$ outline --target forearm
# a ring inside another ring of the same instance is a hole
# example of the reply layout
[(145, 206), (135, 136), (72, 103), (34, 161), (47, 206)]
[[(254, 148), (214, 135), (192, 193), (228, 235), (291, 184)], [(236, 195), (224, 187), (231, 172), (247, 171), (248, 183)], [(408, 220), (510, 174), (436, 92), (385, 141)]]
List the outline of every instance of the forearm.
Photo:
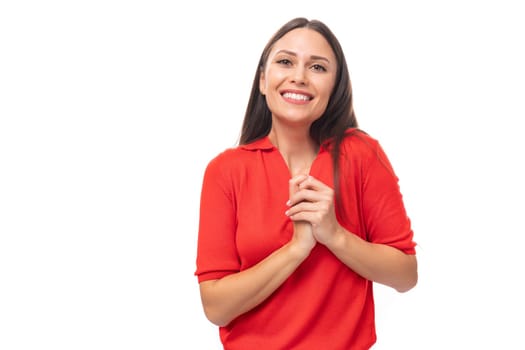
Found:
[(219, 326), (225, 326), (238, 316), (250, 310), (268, 298), (295, 270), (308, 255), (292, 241), (273, 253), (257, 264), (243, 271), (215, 280), (200, 282), (200, 292), (205, 314), (211, 322)]
[(355, 235), (350, 233), (341, 227), (333, 239), (325, 245), (345, 264), (354, 271), (366, 279), (389, 286), (400, 292), (408, 291), (416, 285), (418, 276), (417, 271), (417, 260), (415, 256), (407, 254), (393, 247), (387, 245), (371, 243), (366, 241)]

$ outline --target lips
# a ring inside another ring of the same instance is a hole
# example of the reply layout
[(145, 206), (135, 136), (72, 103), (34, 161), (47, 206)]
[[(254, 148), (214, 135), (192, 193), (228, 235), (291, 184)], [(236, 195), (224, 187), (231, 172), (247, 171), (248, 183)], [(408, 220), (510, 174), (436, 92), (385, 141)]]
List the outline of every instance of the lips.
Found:
[(286, 99), (288, 99), (301, 102), (309, 101), (313, 99), (313, 97), (309, 95), (301, 93), (291, 92), (285, 92), (281, 95)]

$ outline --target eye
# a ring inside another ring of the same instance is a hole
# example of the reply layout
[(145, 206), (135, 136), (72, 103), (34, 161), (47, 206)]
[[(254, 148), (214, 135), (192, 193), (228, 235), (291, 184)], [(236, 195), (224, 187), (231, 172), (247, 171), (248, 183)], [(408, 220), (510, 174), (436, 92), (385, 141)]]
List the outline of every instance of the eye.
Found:
[(280, 64), (286, 65), (290, 65), (293, 63), (288, 59), (285, 58), (277, 60), (277, 63)]
[(312, 67), (313, 70), (321, 72), (325, 72), (327, 71), (325, 67), (319, 64), (314, 64)]

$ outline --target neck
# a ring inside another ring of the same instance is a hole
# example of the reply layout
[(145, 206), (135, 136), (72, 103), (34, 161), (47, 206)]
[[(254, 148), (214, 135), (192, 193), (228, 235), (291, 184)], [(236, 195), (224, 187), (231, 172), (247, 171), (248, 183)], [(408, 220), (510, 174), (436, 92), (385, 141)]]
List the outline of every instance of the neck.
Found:
[(279, 150), (289, 169), (292, 176), (300, 174), (308, 174), (310, 170), (310, 167), (318, 152), (318, 146), (310, 136), (308, 129), (296, 128), (275, 128), (273, 126), (268, 136), (270, 140)]

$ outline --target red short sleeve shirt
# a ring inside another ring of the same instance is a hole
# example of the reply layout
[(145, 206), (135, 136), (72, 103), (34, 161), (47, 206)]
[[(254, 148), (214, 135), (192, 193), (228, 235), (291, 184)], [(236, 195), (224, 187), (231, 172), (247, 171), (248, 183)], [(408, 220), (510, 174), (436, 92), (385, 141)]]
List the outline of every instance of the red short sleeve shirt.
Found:
[[(293, 233), (293, 226), (286, 214), (290, 173), (279, 151), (270, 141), (267, 136), (253, 143), (226, 150), (213, 159), (206, 168), (202, 185), (196, 272), (199, 282), (219, 278), (249, 268), (289, 241)], [(342, 263), (323, 245), (317, 244), (309, 256), (285, 282), (264, 302), (220, 329), (221, 340), (226, 350), (271, 349), (319, 350), (368, 349), (376, 342), (372, 283), (358, 275)], [(416, 254), (410, 222), (404, 207), (397, 177), (379, 143), (367, 134), (358, 131), (345, 138), (341, 146), (340, 169), (341, 210), (337, 211), (338, 220), (348, 231), (368, 241), (392, 246), (408, 254)], [(333, 166), (329, 151), (330, 143), (324, 143), (311, 167), (310, 174), (333, 188)]]

